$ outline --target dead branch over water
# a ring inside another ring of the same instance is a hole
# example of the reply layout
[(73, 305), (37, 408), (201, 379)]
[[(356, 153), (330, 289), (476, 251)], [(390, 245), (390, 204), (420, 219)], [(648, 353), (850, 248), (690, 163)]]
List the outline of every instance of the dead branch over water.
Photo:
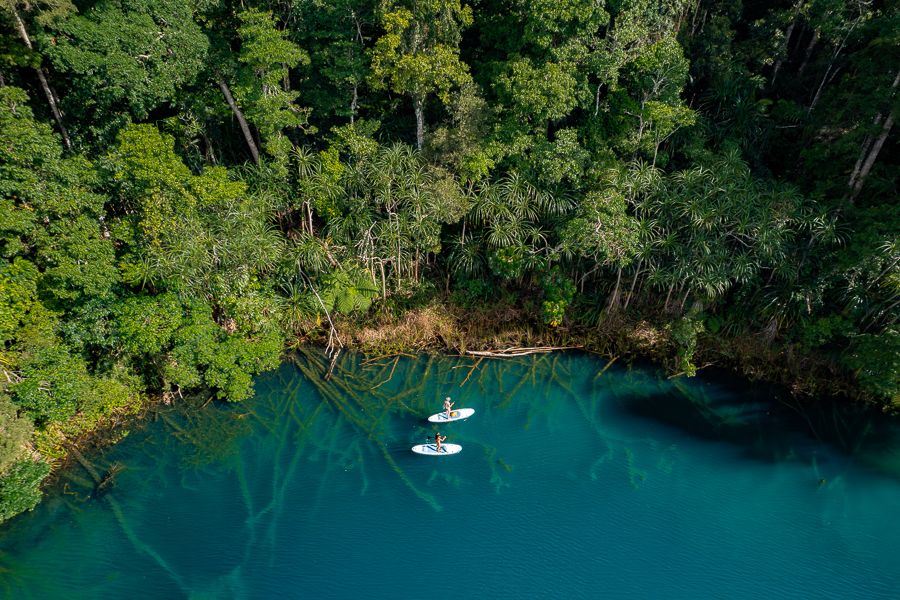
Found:
[(501, 350), (482, 351), (472, 350), (466, 350), (465, 354), (474, 356), (502, 358), (507, 357), (516, 357), (549, 352), (576, 349), (581, 349), (583, 346), (577, 345), (575, 346), (549, 346), (527, 347), (512, 347)]

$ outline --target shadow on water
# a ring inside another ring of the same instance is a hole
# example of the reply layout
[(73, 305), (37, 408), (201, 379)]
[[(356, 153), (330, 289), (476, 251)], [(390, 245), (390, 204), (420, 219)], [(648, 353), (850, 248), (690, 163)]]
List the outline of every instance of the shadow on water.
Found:
[[(62, 473), (46, 504), (8, 526), (14, 531), (11, 554), (0, 553), (0, 593), (12, 598), (23, 585), (15, 544), (41, 546), (64, 514), (76, 520), (99, 506), (113, 514), (112, 525), (137, 556), (169, 576), (162, 593), (191, 597), (245, 596), (242, 566), (263, 555), (275, 564), (293, 498), (302, 494), (307, 522), (328, 511), (336, 489), (354, 497), (365, 496), (370, 489), (389, 480), (411, 494), (417, 505), (402, 510), (445, 511), (445, 500), (435, 492), (437, 482), (460, 490), (477, 479), (498, 495), (524, 469), (503, 430), (549, 432), (548, 453), (570, 434), (588, 449), (562, 477), (596, 480), (617, 469), (638, 490), (650, 469), (671, 469), (673, 450), (646, 433), (652, 426), (674, 429), (700, 440), (731, 445), (743, 460), (774, 463), (796, 461), (814, 465), (824, 445), (893, 478), (900, 479), (900, 427), (873, 410), (829, 398), (801, 404), (776, 387), (743, 382), (724, 372), (706, 372), (694, 380), (666, 379), (650, 367), (610, 366), (590, 355), (553, 353), (501, 360), (432, 356), (378, 358), (344, 353), (326, 380), (329, 362), (319, 350), (294, 353), (289, 363), (259, 379), (256, 398), (240, 404), (210, 403), (200, 397), (156, 410), (149, 426), (135, 431), (123, 445), (92, 454)], [(178, 554), (204, 553), (185, 539), (179, 548), (170, 548), (155, 520), (170, 518), (190, 530), (191, 512), (169, 516), (163, 508), (131, 498), (121, 488), (146, 495), (175, 486), (184, 494), (186, 504), (208, 505), (210, 493), (239, 500), (223, 509), (222, 521), (235, 526), (222, 534), (225, 555), (216, 559), (216, 574), (188, 574)], [(447, 427), (454, 440), (470, 447), (466, 475), (445, 472), (413, 456), (408, 448), (433, 436), (440, 428), (424, 419), (438, 411), (446, 394), (452, 396), (458, 407), (477, 405), (477, 419), (465, 427)], [(104, 582), (91, 590), (102, 596)]]
[[(625, 414), (663, 424), (700, 439), (729, 444), (738, 448), (747, 459), (774, 463), (793, 458), (810, 459), (825, 445), (843, 455), (900, 481), (900, 423), (877, 408), (840, 397), (795, 399), (785, 388), (763, 383), (750, 383), (724, 370), (707, 369), (696, 379), (657, 380), (658, 386), (645, 386), (635, 383), (617, 397), (616, 405)], [(625, 375), (625, 379), (634, 382), (657, 377), (650, 366), (642, 366)]]

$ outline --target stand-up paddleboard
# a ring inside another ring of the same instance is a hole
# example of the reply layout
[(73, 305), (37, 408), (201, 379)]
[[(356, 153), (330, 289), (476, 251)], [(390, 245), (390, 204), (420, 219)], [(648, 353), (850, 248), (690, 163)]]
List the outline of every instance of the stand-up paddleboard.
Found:
[(428, 444), (422, 444), (414, 446), (410, 449), (414, 452), (419, 454), (435, 456), (440, 456), (454, 454), (458, 453), (462, 450), (462, 446), (450, 443), (443, 443), (441, 446), (441, 452), (437, 453), (437, 446), (433, 442)]
[(474, 414), (475, 410), (472, 408), (461, 408), (459, 409), (451, 410), (449, 418), (447, 417), (446, 410), (428, 417), (428, 421), (436, 423), (449, 422), (468, 418)]

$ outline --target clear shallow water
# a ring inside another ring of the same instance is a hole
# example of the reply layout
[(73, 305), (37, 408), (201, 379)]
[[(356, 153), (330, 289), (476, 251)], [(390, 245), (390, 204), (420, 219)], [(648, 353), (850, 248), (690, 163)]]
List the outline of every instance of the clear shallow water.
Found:
[[(828, 406), (802, 414), (767, 389), (703, 376), (689, 382), (659, 379), (650, 370), (609, 368), (591, 355), (557, 354), (506, 361), (425, 358), (364, 362), (361, 356), (344, 357), (330, 383), (303, 374), (322, 373), (322, 365), (303, 357), (260, 379), (253, 401), (183, 414), (173, 409), (104, 454), (90, 457), (101, 472), (116, 462), (124, 466), (110, 492), (92, 497), (86, 472), (74, 470), (59, 483), (64, 491), (0, 530), (0, 594), (10, 598), (568, 598), (900, 598), (900, 456), (895, 434), (866, 415), (841, 415)], [(416, 456), (408, 450), (435, 430), (423, 418), (438, 410), (446, 394), (477, 411), (471, 420), (441, 426), (449, 441), (464, 445), (462, 454), (438, 458)]]

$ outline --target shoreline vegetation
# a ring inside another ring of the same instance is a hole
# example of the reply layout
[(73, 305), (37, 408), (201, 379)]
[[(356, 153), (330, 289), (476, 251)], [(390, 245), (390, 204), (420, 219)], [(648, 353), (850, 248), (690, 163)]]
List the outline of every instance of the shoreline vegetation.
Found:
[[(637, 360), (651, 362), (672, 378), (685, 376), (684, 371), (674, 371), (679, 365), (678, 344), (664, 326), (655, 326), (648, 321), (626, 322), (622, 320), (589, 331), (578, 327), (546, 328), (528, 319), (526, 311), (512, 307), (479, 310), (474, 312), (437, 300), (394, 317), (381, 317), (378, 321), (351, 319), (334, 323), (344, 344), (339, 349), (325, 344), (334, 334), (325, 335), (325, 328), (311, 330), (286, 347), (283, 361), (292, 362), (291, 354), (296, 351), (323, 353), (321, 373), (309, 373), (327, 381), (335, 362), (342, 351), (360, 352), (368, 357), (365, 362), (434, 353), (472, 357), (472, 374), (484, 358), (501, 359), (537, 353), (576, 350), (596, 354), (607, 362), (598, 375), (614, 364), (627, 365)], [(82, 488), (101, 494), (114, 484), (120, 465), (113, 463), (101, 473), (85, 454), (116, 444), (149, 419), (163, 418), (177, 431), (179, 426), (157, 408), (184, 402), (187, 411), (202, 410), (215, 399), (214, 390), (195, 390), (190, 396), (170, 393), (144, 395), (90, 423), (80, 415), (63, 426), (45, 430), (42, 437), (43, 460), (52, 464), (40, 487), (52, 487), (62, 471), (64, 478), (79, 482)], [(748, 345), (731, 345), (714, 336), (702, 337), (692, 358), (702, 363), (696, 370), (711, 366), (723, 368), (747, 379), (782, 386), (799, 400), (813, 401), (818, 395), (841, 396), (857, 401), (872, 402), (839, 370), (829, 364), (782, 350), (773, 350), (770, 343), (752, 342)], [(888, 418), (897, 418), (896, 407), (879, 404)], [(72, 469), (87, 472), (88, 481), (72, 475)]]
[[(511, 308), (473, 312), (438, 302), (408, 311), (399, 317), (374, 322), (361, 320), (338, 322), (345, 345), (341, 350), (359, 352), (368, 356), (367, 360), (394, 359), (424, 353), (440, 353), (473, 357), (473, 370), (478, 368), (480, 358), (500, 359), (536, 353), (577, 350), (593, 353), (608, 361), (600, 373), (613, 364), (627, 365), (636, 360), (649, 361), (667, 372), (668, 377), (684, 376), (684, 372), (675, 372), (677, 348), (669, 332), (646, 321), (627, 323), (623, 321), (590, 331), (573, 327), (549, 329), (530, 324), (523, 311)], [(830, 364), (812, 362), (809, 358), (772, 350), (769, 344), (757, 343), (744, 347), (728, 346), (715, 337), (709, 336), (700, 340), (695, 357), (702, 365), (697, 370), (715, 365), (750, 380), (776, 384), (785, 388), (800, 399), (810, 400), (818, 395), (839, 396), (865, 401), (865, 397)], [(52, 485), (58, 469), (70, 469), (76, 464), (89, 474), (97, 491), (110, 484), (115, 476), (114, 467), (100, 474), (82, 453), (82, 449), (97, 449), (113, 445), (126, 437), (131, 429), (157, 414), (154, 408), (184, 402), (202, 409), (215, 399), (214, 391), (196, 390), (190, 398), (170, 392), (144, 395), (95, 421), (72, 419), (66, 428), (58, 427), (44, 431), (44, 459), (51, 459), (54, 467), (44, 485)], [(283, 358), (290, 363), (290, 354), (299, 349), (327, 352), (325, 331), (321, 329), (298, 337)], [(887, 414), (896, 416), (888, 405), (881, 405)], [(327, 378), (327, 369), (318, 375)]]
[(670, 376), (690, 376), (710, 364), (789, 387), (797, 396), (839, 395), (893, 412), (900, 408), (900, 220), (897, 110), (900, 8), (890, 3), (768, 0), (743, 7), (727, 0), (560, 0), (552, 8), (534, 0), (335, 0), (331, 2), (186, 1), (8, 0), (0, 3), (0, 522), (36, 505), (51, 469), (79, 451), (77, 439), (126, 435), (128, 420), (157, 401), (179, 402), (202, 389), (229, 403), (253, 396), (253, 376), (276, 367), (296, 344), (320, 344), (333, 362), (342, 347), (381, 356), (444, 350), (487, 361), (492, 355), (577, 346), (621, 363), (642, 357), (662, 365)]
[[(594, 353), (608, 361), (626, 364), (640, 359), (655, 364), (669, 377), (686, 376), (684, 358), (691, 374), (710, 366), (723, 368), (749, 380), (775, 384), (783, 387), (799, 398), (812, 398), (816, 396), (842, 396), (848, 399), (881, 406), (886, 414), (896, 414), (897, 407), (872, 400), (836, 365), (829, 361), (798, 353), (796, 349), (773, 346), (762, 334), (741, 339), (728, 339), (700, 332), (690, 355), (685, 358), (683, 346), (675, 337), (665, 321), (655, 323), (647, 319), (630, 320), (623, 318), (608, 321), (599, 327), (571, 326), (552, 328), (542, 327), (523, 310), (510, 307), (475, 311), (436, 302), (381, 322), (339, 322), (347, 348), (372, 356), (391, 357), (422, 352), (440, 352), (462, 356), (501, 358), (532, 353), (572, 349)], [(306, 336), (300, 339), (321, 340), (320, 335)]]
[[(359, 320), (336, 323), (341, 329), (346, 351), (359, 352), (367, 356), (365, 362), (434, 353), (471, 357), (473, 362), (470, 374), (478, 369), (482, 358), (501, 359), (537, 353), (576, 350), (596, 354), (607, 362), (598, 375), (614, 364), (627, 365), (636, 360), (649, 361), (671, 378), (684, 376), (684, 372), (674, 372), (678, 347), (669, 332), (646, 321), (627, 323), (621, 321), (593, 331), (574, 328), (542, 329), (529, 324), (523, 311), (509, 308), (498, 311), (482, 310), (479, 315), (439, 302), (409, 311), (399, 317), (377, 323)], [(868, 400), (834, 366), (784, 351), (774, 351), (769, 344), (756, 342), (744, 347), (729, 346), (718, 338), (707, 336), (699, 341), (695, 357), (701, 364), (697, 370), (710, 366), (723, 368), (747, 379), (785, 387), (797, 400), (814, 402), (817, 396), (844, 397), (858, 401)], [(113, 484), (119, 465), (113, 464), (101, 473), (82, 452), (104, 448), (117, 443), (148, 419), (160, 418), (157, 407), (185, 402), (188, 410), (201, 410), (215, 399), (212, 390), (198, 390), (189, 397), (169, 393), (145, 397), (85, 429), (74, 439), (66, 439), (60, 430), (55, 465), (44, 485), (52, 486), (61, 469), (69, 479), (73, 468), (82, 469), (90, 475), (90, 481), (81, 482), (83, 488), (100, 493)], [(297, 350), (326, 354), (324, 329), (297, 338), (283, 360), (292, 363), (291, 354)], [(328, 379), (328, 357), (324, 355), (321, 372), (309, 374)], [(888, 418), (897, 418), (896, 409), (881, 404)], [(170, 419), (163, 417), (175, 429), (179, 428)]]

